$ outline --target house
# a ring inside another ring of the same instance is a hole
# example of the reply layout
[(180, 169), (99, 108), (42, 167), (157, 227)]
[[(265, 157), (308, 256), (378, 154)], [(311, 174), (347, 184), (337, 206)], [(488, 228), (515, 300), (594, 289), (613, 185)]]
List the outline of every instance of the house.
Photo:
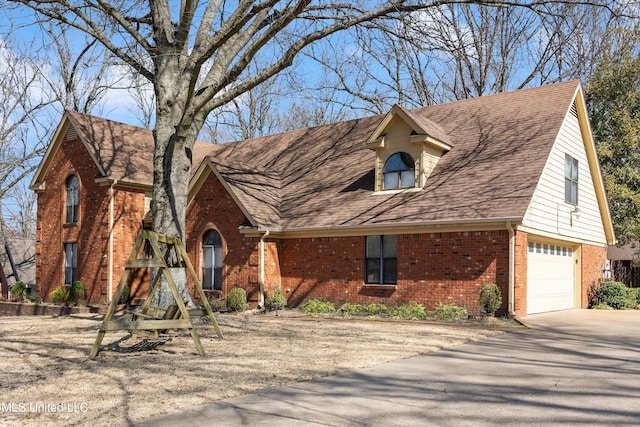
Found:
[(10, 289), (16, 282), (20, 281), (26, 284), (30, 290), (35, 284), (35, 239), (31, 238), (10, 236), (4, 244), (0, 246), (0, 287), (2, 291), (0, 300), (10, 297), (9, 293)]
[[(232, 287), (246, 288), (250, 302), (261, 306), (265, 297), (280, 288), (293, 306), (312, 298), (325, 298), (335, 302), (402, 304), (415, 300), (429, 309), (440, 303), (455, 303), (479, 313), (478, 293), (484, 284), (497, 283), (503, 295), (502, 312), (521, 315), (586, 306), (589, 286), (601, 279), (608, 246), (614, 243), (614, 234), (580, 82), (574, 81), (411, 110), (396, 105), (386, 114), (220, 145), (195, 144), (185, 240), (187, 249), (209, 295), (223, 298)], [(111, 296), (147, 207), (151, 186), (151, 132), (103, 119), (67, 111), (31, 185), (38, 193), (37, 292), (44, 297), (51, 288), (78, 278), (90, 288), (91, 299), (107, 300)], [(143, 276), (132, 283), (137, 293), (143, 292)]]
[(640, 242), (635, 241), (622, 246), (610, 246), (608, 249), (608, 261), (607, 265), (608, 269), (608, 277), (612, 280), (618, 281), (623, 283), (629, 287), (640, 288), (640, 248), (639, 246)]

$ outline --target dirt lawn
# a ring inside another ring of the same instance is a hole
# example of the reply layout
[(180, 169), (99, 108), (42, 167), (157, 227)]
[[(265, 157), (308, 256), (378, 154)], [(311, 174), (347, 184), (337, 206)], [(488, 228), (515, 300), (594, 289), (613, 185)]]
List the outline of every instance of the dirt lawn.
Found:
[(199, 357), (189, 332), (174, 332), (158, 341), (133, 339), (125, 332), (107, 332), (97, 360), (89, 360), (88, 355), (102, 320), (102, 315), (77, 315), (66, 317), (29, 316), (25, 317), (0, 317), (0, 427), (81, 425), (102, 426), (121, 425), (239, 395), (379, 364), (458, 345), (502, 333), (501, 328), (470, 324), (441, 324), (413, 322), (315, 318), (298, 316), (290, 312), (280, 316), (257, 314), (228, 314), (216, 315), (225, 339), (218, 339), (213, 328), (202, 320), (196, 323), (207, 356)]

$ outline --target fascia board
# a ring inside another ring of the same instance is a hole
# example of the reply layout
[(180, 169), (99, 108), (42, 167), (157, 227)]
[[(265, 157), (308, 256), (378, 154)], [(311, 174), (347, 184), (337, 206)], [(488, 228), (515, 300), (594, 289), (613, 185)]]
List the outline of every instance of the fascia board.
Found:
[(412, 223), (386, 224), (370, 224), (351, 226), (332, 226), (276, 229), (260, 229), (256, 228), (241, 230), (243, 234), (257, 236), (268, 232), (270, 237), (287, 239), (288, 238), (336, 237), (387, 234), (420, 234), (438, 232), (453, 232), (499, 230), (507, 230), (506, 224), (510, 223), (512, 227), (518, 227), (522, 222), (523, 217), (506, 217), (502, 218), (491, 218), (460, 220), (441, 220)]
[(62, 140), (68, 129), (71, 123), (68, 114), (65, 112), (56, 130), (52, 139), (52, 143), (49, 145), (38, 167), (30, 184), (29, 188), (34, 191), (42, 191), (44, 188), (44, 177), (62, 142)]
[(579, 83), (575, 93), (573, 103), (575, 104), (579, 120), (579, 125), (583, 140), (591, 174), (595, 189), (596, 196), (600, 213), (602, 219), (606, 238), (609, 245), (615, 244), (615, 234), (613, 226), (613, 222), (606, 195), (605, 188), (594, 140), (587, 109), (584, 93)]

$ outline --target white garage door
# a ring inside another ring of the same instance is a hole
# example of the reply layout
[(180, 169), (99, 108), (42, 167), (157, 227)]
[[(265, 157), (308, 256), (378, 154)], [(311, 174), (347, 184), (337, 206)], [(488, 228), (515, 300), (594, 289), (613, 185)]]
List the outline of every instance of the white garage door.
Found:
[(574, 307), (574, 253), (570, 247), (559, 245), (535, 242), (528, 242), (527, 277), (527, 314), (531, 314), (559, 310), (570, 309)]

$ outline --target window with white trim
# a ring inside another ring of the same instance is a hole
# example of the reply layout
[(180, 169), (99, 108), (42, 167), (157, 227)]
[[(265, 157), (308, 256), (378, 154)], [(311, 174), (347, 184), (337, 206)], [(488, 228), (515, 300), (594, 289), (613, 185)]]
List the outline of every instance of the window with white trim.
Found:
[(64, 285), (72, 285), (77, 279), (77, 243), (64, 243)]
[(385, 163), (383, 170), (383, 189), (398, 189), (415, 187), (415, 163), (413, 158), (408, 153), (402, 152), (398, 152), (389, 157)]
[(78, 179), (74, 174), (68, 177), (66, 184), (66, 223), (74, 223), (78, 222), (78, 188), (79, 190)]
[(578, 205), (578, 167), (579, 165), (578, 160), (567, 154), (565, 154), (565, 202), (569, 203), (573, 205)]
[(210, 230), (203, 236), (202, 249), (202, 286), (204, 290), (222, 290), (222, 240), (220, 234), (214, 230)]

